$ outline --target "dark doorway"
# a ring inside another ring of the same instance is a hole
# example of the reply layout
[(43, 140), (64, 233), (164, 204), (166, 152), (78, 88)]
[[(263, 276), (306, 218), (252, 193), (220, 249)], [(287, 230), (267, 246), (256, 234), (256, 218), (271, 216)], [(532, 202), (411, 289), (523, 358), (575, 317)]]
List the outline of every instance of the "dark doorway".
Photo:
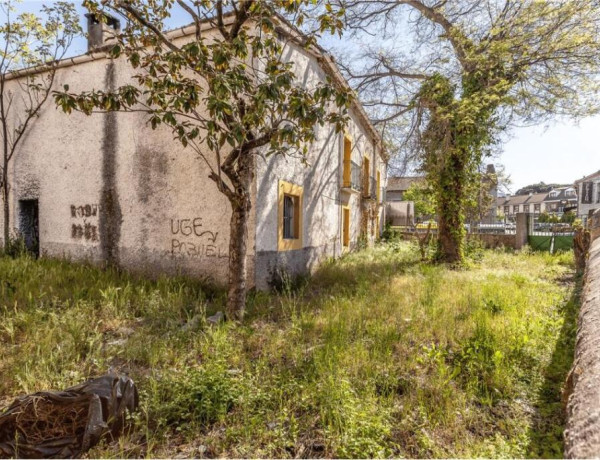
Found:
[(37, 258), (39, 255), (39, 213), (38, 200), (19, 200), (19, 230), (24, 242), (26, 249)]

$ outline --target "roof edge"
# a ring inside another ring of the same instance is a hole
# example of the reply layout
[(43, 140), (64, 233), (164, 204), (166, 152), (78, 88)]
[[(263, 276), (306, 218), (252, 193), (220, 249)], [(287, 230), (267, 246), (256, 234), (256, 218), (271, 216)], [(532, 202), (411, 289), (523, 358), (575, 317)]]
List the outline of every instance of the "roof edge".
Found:
[(596, 172), (583, 177), (584, 178), (579, 179), (574, 182), (574, 184), (577, 184), (584, 181), (589, 179), (597, 175), (600, 175), (600, 170), (596, 171)]
[[(306, 35), (279, 13), (274, 12), (274, 17), (280, 24), (276, 31), (284, 34), (301, 46), (315, 57), (323, 70), (346, 89), (355, 92), (341, 73), (332, 55), (318, 44), (312, 44), (306, 48)], [(96, 60), (111, 59), (107, 49), (99, 51), (91, 52), (37, 66), (11, 71), (4, 76), (6, 81), (22, 77), (46, 72), (52, 69), (57, 69), (69, 67)], [(387, 163), (390, 157), (385, 148), (383, 139), (380, 133), (375, 127), (355, 94), (351, 104), (356, 111), (358, 116), (370, 133), (373, 139), (379, 148), (380, 155)], [(175, 39), (195, 34), (196, 26), (194, 23), (164, 32), (168, 38)], [(210, 30), (216, 27), (211, 18), (201, 21), (201, 30)], [(234, 12), (229, 12), (223, 15), (227, 24), (234, 18)]]

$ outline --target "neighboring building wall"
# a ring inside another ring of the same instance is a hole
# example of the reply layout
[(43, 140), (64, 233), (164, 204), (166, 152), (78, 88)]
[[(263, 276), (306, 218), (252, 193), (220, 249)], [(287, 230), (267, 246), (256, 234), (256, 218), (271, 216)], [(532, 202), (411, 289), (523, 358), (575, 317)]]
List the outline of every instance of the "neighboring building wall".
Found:
[(387, 190), (386, 193), (386, 201), (391, 202), (396, 202), (403, 201), (403, 197), (404, 191), (400, 190)]
[(600, 227), (600, 216), (596, 214), (590, 223), (593, 234), (596, 238), (592, 240), (585, 273), (578, 322), (574, 361), (565, 386), (564, 394), (568, 397), (566, 407), (567, 418), (564, 436), (565, 442), (564, 452), (565, 458), (597, 458), (600, 451), (600, 387), (598, 383), (600, 379), (600, 314), (600, 239), (597, 231)]
[(503, 234), (481, 233), (468, 233), (466, 237), (470, 240), (477, 239), (483, 244), (485, 248), (493, 249), (506, 247), (515, 249), (517, 245), (516, 240), (516, 234)]
[(587, 177), (581, 181), (575, 183), (578, 195), (578, 209), (577, 213), (578, 217), (587, 220), (588, 216), (596, 210), (600, 208), (600, 172)]
[(424, 178), (419, 176), (406, 176), (404, 177), (390, 177), (387, 184), (386, 197), (386, 202), (404, 201), (404, 194), (414, 185), (424, 181)]
[(414, 209), (414, 202), (410, 201), (400, 201), (396, 202), (387, 202), (387, 219), (391, 224), (393, 226), (410, 226), (414, 225), (414, 220), (415, 216)]

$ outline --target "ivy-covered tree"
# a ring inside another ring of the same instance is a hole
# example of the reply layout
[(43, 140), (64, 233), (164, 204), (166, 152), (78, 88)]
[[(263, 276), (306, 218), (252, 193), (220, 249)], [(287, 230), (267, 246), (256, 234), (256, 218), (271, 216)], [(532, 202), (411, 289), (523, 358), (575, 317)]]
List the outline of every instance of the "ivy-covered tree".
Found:
[(362, 46), (346, 57), (345, 72), (384, 130), (399, 129), (404, 137), (402, 148), (413, 152), (435, 194), (439, 224), (438, 257), (444, 262), (459, 263), (463, 260), (464, 228), (466, 205), (478, 182), (477, 168), (497, 144), (501, 132), (516, 122), (535, 123), (557, 116), (581, 117), (596, 112), (599, 106), (600, 34), (600, 2), (596, 0), (565, 0), (549, 1), (527, 0), (336, 0), (345, 8), (348, 27), (363, 38), (376, 33), (375, 44)]
[[(55, 96), (56, 103), (68, 113), (74, 110), (89, 114), (99, 111), (141, 111), (147, 113), (150, 126), (166, 125), (173, 130), (176, 141), (197, 154), (211, 170), (209, 177), (227, 198), (231, 206), (229, 257), (229, 284), (227, 310), (229, 318), (242, 318), (246, 303), (246, 291), (248, 220), (251, 207), (251, 187), (256, 156), (307, 154), (308, 145), (315, 139), (314, 125), (332, 123), (340, 131), (346, 122), (346, 110), (351, 98), (351, 91), (328, 80), (310, 87), (303, 85), (294, 70), (294, 63), (284, 59), (284, 49), (290, 42), (307, 47), (313, 46), (318, 32), (338, 31), (342, 23), (330, 7), (316, 18), (319, 25), (317, 32), (301, 34), (295, 27), (302, 25), (308, 0), (225, 0), (175, 1), (115, 0), (102, 2), (86, 0), (84, 6), (101, 21), (104, 8), (125, 18), (126, 26), (111, 51), (113, 58), (123, 56), (137, 70), (134, 81), (111, 92), (97, 90), (76, 94), (69, 93), (67, 88)], [(194, 34), (183, 44), (174, 42), (166, 30), (165, 21), (172, 13), (174, 7), (188, 13), (195, 28)]]
[[(53, 87), (57, 61), (64, 57), (74, 38), (81, 33), (78, 15), (72, 3), (60, 1), (53, 2), (51, 6), (42, 6), (40, 14), (26, 13), (17, 14), (15, 10), (15, 1), (7, 0), (0, 2), (0, 11), (4, 19), (0, 26), (0, 136), (2, 140), (2, 159), (0, 163), (0, 187), (2, 191), (3, 211), (3, 237), (5, 246), (10, 245), (10, 195), (9, 168), (18, 152), (18, 148), (27, 131), (36, 120)], [(23, 68), (38, 67), (39, 72), (29, 72), (15, 80), (12, 74)], [(14, 82), (12, 86), (8, 83), (12, 78)]]

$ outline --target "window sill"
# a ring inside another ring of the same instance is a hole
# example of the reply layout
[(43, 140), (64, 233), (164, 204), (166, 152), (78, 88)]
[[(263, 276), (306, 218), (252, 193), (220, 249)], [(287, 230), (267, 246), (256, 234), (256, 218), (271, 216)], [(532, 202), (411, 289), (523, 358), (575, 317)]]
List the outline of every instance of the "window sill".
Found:
[(282, 252), (285, 251), (295, 250), (302, 249), (302, 240), (300, 239), (281, 239), (283, 240), (279, 241), (278, 247), (278, 251)]
[(349, 194), (360, 194), (360, 191), (356, 189), (349, 186), (350, 187), (341, 187), (341, 192)]

